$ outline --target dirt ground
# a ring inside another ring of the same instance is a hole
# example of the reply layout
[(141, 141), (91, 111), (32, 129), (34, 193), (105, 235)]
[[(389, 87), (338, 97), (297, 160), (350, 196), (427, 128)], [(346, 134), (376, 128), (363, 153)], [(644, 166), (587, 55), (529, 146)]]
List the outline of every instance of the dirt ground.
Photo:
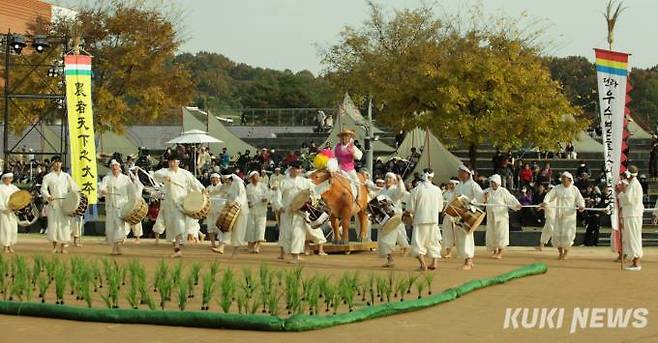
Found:
[[(416, 342), (423, 341), (470, 342), (594, 342), (658, 342), (658, 319), (654, 318), (658, 311), (658, 292), (655, 287), (658, 280), (658, 251), (654, 248), (646, 248), (642, 272), (620, 271), (619, 264), (611, 262), (613, 257), (608, 248), (573, 247), (568, 261), (557, 261), (555, 249), (548, 248), (541, 252), (528, 248), (509, 248), (502, 260), (490, 260), (485, 249), (477, 249), (474, 271), (467, 272), (459, 270), (460, 262), (454, 259), (441, 262), (435, 274), (434, 288), (442, 289), (459, 284), (470, 279), (496, 275), (529, 263), (545, 262), (549, 269), (548, 274), (529, 277), (477, 291), (455, 301), (420, 311), (321, 330), (299, 333), (276, 333), (116, 324), (92, 323), (26, 317), (0, 316), (0, 342), (113, 342), (137, 339), (142, 342), (217, 342), (250, 342), (263, 340), (267, 342), (360, 342), (375, 339), (379, 342)], [(644, 308), (649, 310), (646, 328), (586, 328), (570, 333), (573, 309), (584, 307), (621, 308), (625, 309)], [(306, 257), (303, 264), (306, 272), (336, 275), (348, 270), (366, 274), (372, 272), (388, 272), (379, 267), (384, 261), (373, 252), (348, 255), (316, 256)], [(289, 267), (276, 259), (278, 248), (268, 245), (260, 255), (240, 254), (235, 257), (211, 254), (205, 244), (192, 244), (184, 248), (183, 263), (219, 261), (222, 266), (258, 266), (264, 262), (276, 267)], [(565, 308), (565, 319), (562, 328), (503, 329), (506, 311), (509, 308)], [(172, 251), (169, 245), (155, 246), (152, 240), (145, 240), (139, 246), (129, 242), (122, 257), (123, 263), (137, 257), (147, 268), (152, 268)], [(21, 255), (50, 254), (50, 246), (41, 236), (21, 235), (16, 250)], [(104, 258), (111, 249), (97, 238), (88, 238), (82, 248), (69, 248), (69, 255), (83, 255), (92, 258)], [(406, 274), (418, 267), (411, 257), (398, 256), (395, 271)]]

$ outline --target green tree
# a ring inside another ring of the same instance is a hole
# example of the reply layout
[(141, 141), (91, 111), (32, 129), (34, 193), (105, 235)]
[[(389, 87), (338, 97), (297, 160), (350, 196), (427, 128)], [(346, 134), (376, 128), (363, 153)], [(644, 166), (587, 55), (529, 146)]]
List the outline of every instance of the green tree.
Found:
[(640, 118), (642, 122), (646, 125), (645, 129), (653, 131), (658, 120), (658, 66), (647, 69), (633, 68), (629, 77), (632, 88), (630, 93), (631, 99), (630, 106), (632, 115), (636, 118)]
[(587, 116), (598, 120), (597, 105), (598, 100), (597, 89), (596, 72), (593, 64), (584, 57), (580, 56), (570, 56), (565, 58), (551, 57), (546, 58), (546, 62), (551, 73), (552, 78), (560, 83), (563, 89), (563, 93), (567, 96), (571, 103), (580, 107)]
[(531, 42), (541, 37), (539, 30), (521, 35), (518, 21), (498, 17), (484, 18), (478, 8), (472, 9), (467, 20), (459, 16), (444, 20), (437, 19), (431, 8), (423, 7), (412, 10), (395, 11), (392, 18), (387, 18), (381, 7), (371, 4), (371, 18), (360, 28), (347, 27), (343, 30), (339, 43), (325, 50), (323, 60), (335, 85), (351, 92), (358, 100), (373, 96), (379, 105), (380, 119), (395, 128), (428, 127), (446, 143), (464, 145), (469, 148), (471, 164), (475, 167), (477, 147), (486, 141), (502, 149), (512, 149), (529, 146), (547, 150), (556, 148), (557, 142), (571, 141), (580, 130), (588, 125), (579, 108), (571, 104), (558, 83), (554, 81), (539, 54), (539, 49)]

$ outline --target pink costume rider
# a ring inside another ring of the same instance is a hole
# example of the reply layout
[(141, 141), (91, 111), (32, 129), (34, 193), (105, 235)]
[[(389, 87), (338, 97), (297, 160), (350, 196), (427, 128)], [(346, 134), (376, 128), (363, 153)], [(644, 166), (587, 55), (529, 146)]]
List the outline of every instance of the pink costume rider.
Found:
[(348, 175), (352, 182), (358, 185), (360, 182), (355, 168), (355, 164), (354, 160), (360, 160), (363, 154), (353, 143), (354, 131), (347, 129), (343, 129), (338, 135), (340, 141), (336, 146), (334, 150), (335, 156), (339, 165), (340, 169)]

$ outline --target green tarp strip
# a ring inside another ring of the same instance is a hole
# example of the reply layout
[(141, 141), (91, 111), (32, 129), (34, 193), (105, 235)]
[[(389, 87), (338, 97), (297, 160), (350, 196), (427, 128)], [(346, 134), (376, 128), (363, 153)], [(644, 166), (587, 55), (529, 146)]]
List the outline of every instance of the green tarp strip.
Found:
[(439, 294), (425, 297), (421, 299), (381, 304), (363, 308), (353, 312), (324, 316), (297, 315), (284, 320), (278, 317), (265, 315), (246, 315), (216, 312), (196, 311), (164, 311), (136, 309), (105, 309), (87, 308), (62, 305), (0, 301), (0, 313), (10, 315), (31, 316), (83, 321), (142, 324), (229, 329), (268, 331), (303, 331), (319, 329), (423, 309), (453, 300), (475, 290), (510, 281), (517, 278), (544, 273), (548, 270), (544, 263), (537, 263), (528, 265), (494, 277), (472, 280), (453, 288), (448, 289)]

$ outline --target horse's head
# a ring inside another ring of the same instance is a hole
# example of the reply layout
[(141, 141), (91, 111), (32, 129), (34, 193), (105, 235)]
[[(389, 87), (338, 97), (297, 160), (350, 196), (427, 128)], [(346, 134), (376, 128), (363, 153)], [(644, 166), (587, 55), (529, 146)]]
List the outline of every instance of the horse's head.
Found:
[(314, 184), (318, 185), (332, 177), (331, 176), (331, 174), (325, 170), (313, 170), (308, 176), (308, 177)]

